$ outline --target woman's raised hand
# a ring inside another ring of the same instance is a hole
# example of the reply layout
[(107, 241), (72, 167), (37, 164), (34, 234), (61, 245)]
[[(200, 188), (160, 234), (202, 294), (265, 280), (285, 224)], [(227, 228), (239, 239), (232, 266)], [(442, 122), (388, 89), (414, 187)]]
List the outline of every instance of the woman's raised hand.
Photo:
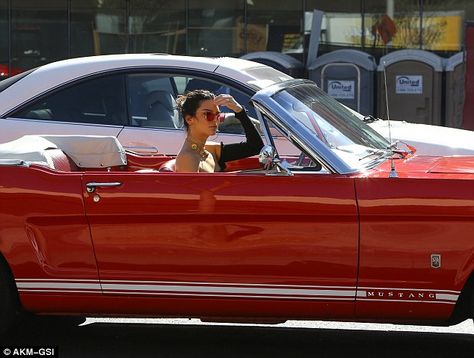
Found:
[(231, 110), (237, 113), (241, 112), (243, 108), (239, 103), (235, 101), (235, 100), (231, 95), (227, 94), (221, 94), (217, 96), (216, 96), (214, 100), (215, 104), (218, 106), (225, 106), (229, 108)]

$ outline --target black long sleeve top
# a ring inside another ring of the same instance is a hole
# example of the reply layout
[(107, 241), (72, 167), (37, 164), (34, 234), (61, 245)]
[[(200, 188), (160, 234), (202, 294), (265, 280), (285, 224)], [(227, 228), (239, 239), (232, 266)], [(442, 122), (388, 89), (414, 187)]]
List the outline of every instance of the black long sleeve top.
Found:
[(221, 154), (218, 163), (223, 172), (225, 169), (225, 163), (229, 161), (241, 159), (258, 154), (263, 146), (263, 142), (260, 135), (248, 116), (244, 108), (241, 112), (235, 113), (235, 117), (239, 120), (244, 130), (246, 137), (246, 141), (244, 142), (228, 144), (221, 143)]

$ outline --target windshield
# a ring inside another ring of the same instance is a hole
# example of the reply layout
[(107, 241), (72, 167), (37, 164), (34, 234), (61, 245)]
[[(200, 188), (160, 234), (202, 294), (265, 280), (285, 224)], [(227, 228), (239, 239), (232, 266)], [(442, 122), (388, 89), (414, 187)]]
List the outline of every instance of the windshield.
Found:
[(323, 145), (327, 147), (350, 167), (355, 170), (359, 170), (374, 166), (390, 154), (389, 142), (362, 121), (347, 108), (321, 90), (313, 83), (305, 83), (285, 88), (273, 95), (273, 99), (279, 103), (297, 122), (301, 128), (294, 128), (297, 132), (302, 130), (311, 134), (311, 138), (317, 138), (319, 141), (318, 145)]

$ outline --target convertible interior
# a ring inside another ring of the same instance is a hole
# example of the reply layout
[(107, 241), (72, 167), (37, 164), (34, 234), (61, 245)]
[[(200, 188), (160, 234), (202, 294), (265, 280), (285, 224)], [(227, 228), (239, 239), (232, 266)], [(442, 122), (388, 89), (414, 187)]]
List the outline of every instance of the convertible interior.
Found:
[[(120, 143), (116, 137), (110, 136), (75, 135), (28, 135), (7, 143), (0, 144), (0, 165), (40, 165), (57, 171), (66, 172), (91, 171), (107, 171), (111, 172), (122, 171), (147, 173), (152, 172), (175, 172), (175, 157), (161, 154), (144, 154), (126, 150)], [(227, 163), (226, 170), (228, 172), (251, 169), (260, 169), (258, 158), (252, 157)]]

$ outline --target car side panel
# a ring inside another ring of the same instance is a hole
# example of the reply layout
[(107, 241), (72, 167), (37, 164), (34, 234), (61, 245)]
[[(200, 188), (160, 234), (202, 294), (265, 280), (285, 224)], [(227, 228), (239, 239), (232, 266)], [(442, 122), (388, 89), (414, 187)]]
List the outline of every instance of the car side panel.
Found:
[(444, 319), (449, 317), (467, 279), (474, 269), (474, 193), (471, 180), (444, 180), (376, 178), (359, 178), (355, 181), (360, 214), (360, 262), (358, 292), (356, 309), (358, 318), (373, 319), (381, 316), (387, 319)]
[[(269, 303), (265, 315), (289, 317), (352, 317), (352, 305), (354, 301), (357, 265), (358, 227), (353, 181), (349, 178), (320, 175), (271, 176), (228, 173), (128, 173), (120, 174), (110, 173), (106, 181), (123, 183), (120, 187), (99, 188), (93, 193), (85, 193), (85, 203), (97, 257), (104, 294), (138, 298), (142, 296), (157, 299), (149, 302), (160, 307), (157, 313), (180, 315), (192, 314), (251, 316), (256, 314), (251, 307), (260, 305), (261, 301)], [(84, 177), (85, 183), (103, 181), (103, 176), (87, 172)], [(219, 313), (211, 303), (218, 300), (228, 311)], [(136, 306), (130, 314), (148, 308)], [(240, 304), (226, 306), (225, 302), (235, 302)], [(292, 308), (300, 304), (305, 310)]]
[[(81, 173), (60, 173), (38, 167), (20, 167), (0, 166), (0, 223), (0, 250), (12, 270), (24, 309), (30, 309), (27, 296), (31, 294), (43, 296), (67, 294), (73, 296), (100, 293), (97, 268), (90, 235), (89, 227), (85, 217), (81, 187)], [(35, 309), (41, 310), (48, 306), (48, 300), (44, 299), (42, 308), (36, 306)], [(85, 290), (77, 292), (77, 288)]]

